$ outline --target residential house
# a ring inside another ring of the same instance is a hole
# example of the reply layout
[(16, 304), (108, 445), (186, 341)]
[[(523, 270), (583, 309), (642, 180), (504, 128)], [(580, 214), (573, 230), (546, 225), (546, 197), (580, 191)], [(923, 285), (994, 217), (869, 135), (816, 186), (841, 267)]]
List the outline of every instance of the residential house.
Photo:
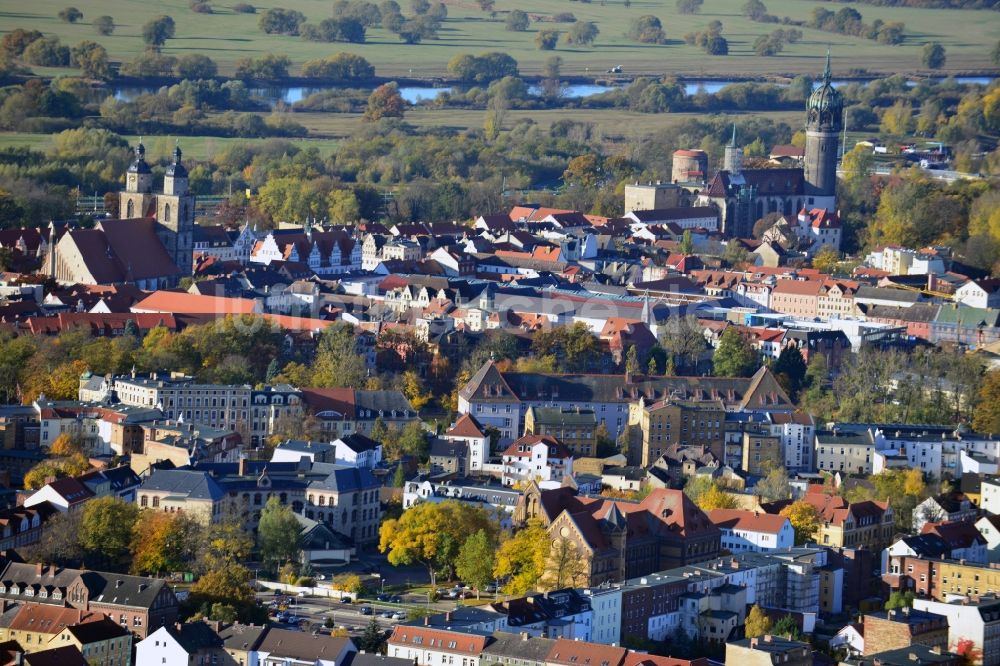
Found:
[(336, 637), (318, 633), (314, 634), (286, 629), (272, 628), (265, 635), (256, 651), (259, 666), (345, 666), (357, 649), (351, 639), (344, 637)]
[(628, 650), (622, 647), (598, 644), (562, 638), (556, 641), (546, 659), (546, 666), (623, 666)]
[(894, 514), (889, 501), (866, 501), (851, 503), (839, 496), (829, 495), (821, 492), (807, 492), (802, 499), (814, 506), (819, 514), (820, 525), (813, 538), (820, 545), (833, 548), (863, 546), (877, 552), (887, 547), (891, 542), (894, 531)]
[(523, 420), (528, 407), (567, 407), (593, 411), (614, 438), (620, 436), (629, 422), (629, 405), (642, 399), (650, 405), (666, 399), (699, 402), (721, 402), (728, 411), (792, 411), (792, 405), (771, 372), (764, 367), (751, 378), (661, 377), (636, 376), (627, 380), (623, 375), (603, 374), (560, 375), (556, 374), (501, 372), (492, 361), (487, 361), (459, 392), (459, 413), (473, 415), (483, 427), (493, 426), (500, 430), (500, 443), (509, 443), (523, 433)]
[(946, 617), (948, 626), (948, 648), (952, 651), (958, 650), (960, 642), (969, 641), (974, 653), (978, 653), (979, 657), (974, 663), (986, 665), (1000, 662), (1000, 601), (994, 596), (977, 601), (959, 600), (951, 602), (936, 599), (918, 598), (914, 600), (914, 609)]
[(747, 551), (763, 552), (790, 548), (795, 545), (795, 532), (790, 522), (786, 517), (753, 511), (734, 509), (715, 509), (708, 512), (708, 518), (721, 530), (721, 547), (735, 553)]
[(76, 647), (91, 666), (123, 666), (131, 663), (133, 635), (128, 629), (102, 615), (101, 619), (66, 626), (48, 642), (52, 647), (70, 645)]
[(493, 640), (483, 649), (482, 658), (484, 664), (498, 664), (502, 666), (545, 666), (547, 657), (557, 640), (538, 636), (533, 636), (528, 632), (522, 631), (517, 633), (499, 632), (493, 635)]
[(444, 439), (457, 445), (463, 445), (465, 450), (468, 473), (474, 475), (483, 473), (485, 465), (490, 453), (490, 439), (482, 425), (470, 414), (463, 414), (458, 419), (444, 435)]
[(207, 471), (190, 469), (153, 469), (149, 476), (145, 478), (137, 493), (139, 508), (148, 508), (171, 513), (180, 511), (186, 513), (205, 525), (222, 519), (230, 505), (225, 492)]
[(914, 532), (920, 533), (926, 523), (948, 523), (960, 521), (973, 520), (978, 516), (977, 507), (965, 497), (959, 494), (941, 494), (928, 498), (917, 505), (913, 511), (913, 528)]
[(561, 407), (555, 408), (529, 407), (525, 415), (525, 434), (550, 436), (556, 439), (569, 449), (575, 458), (596, 456), (596, 431), (598, 424), (594, 411)]
[(537, 482), (542, 487), (558, 487), (564, 478), (571, 477), (573, 472), (573, 453), (556, 438), (546, 435), (534, 435), (528, 434), (513, 442), (503, 453), (502, 458), (503, 464), (502, 483), (506, 486), (522, 485), (531, 482)]
[(477, 632), (464, 632), (435, 628), (407, 625), (396, 625), (387, 642), (387, 656), (404, 658), (419, 666), (456, 666), (460, 663), (464, 666), (480, 666), (482, 656), (485, 648), (492, 640), (491, 636)]
[(161, 627), (136, 644), (135, 666), (160, 666), (174, 664), (184, 664), (201, 665), (216, 664), (226, 656), (222, 640), (213, 626), (209, 622), (199, 621)]
[(744, 666), (771, 666), (775, 664), (783, 664), (789, 666), (813, 666), (812, 648), (809, 643), (791, 640), (768, 634), (760, 637), (750, 638), (727, 642), (725, 663), (730, 664), (740, 664)]
[(770, 306), (772, 310), (782, 313), (809, 319), (819, 316), (819, 303), (821, 294), (824, 290), (824, 282), (819, 280), (800, 280), (778, 279), (772, 290), (770, 300)]
[(956, 289), (954, 296), (955, 301), (970, 307), (983, 309), (990, 308), (1000, 308), (1000, 280), (992, 278), (982, 278), (970, 280)]
[(948, 617), (914, 608), (905, 607), (900, 609), (865, 613), (863, 621), (864, 647), (863, 654), (867, 656), (886, 651), (899, 649), (917, 645), (947, 649), (949, 643), (948, 630)]

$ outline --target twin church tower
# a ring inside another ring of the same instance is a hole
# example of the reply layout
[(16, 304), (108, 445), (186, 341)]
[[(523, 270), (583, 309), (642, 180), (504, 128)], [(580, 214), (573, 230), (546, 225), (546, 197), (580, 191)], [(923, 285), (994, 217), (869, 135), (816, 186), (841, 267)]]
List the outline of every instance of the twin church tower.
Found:
[(167, 167), (161, 192), (154, 192), (152, 171), (145, 158), (145, 148), (141, 141), (135, 149), (135, 158), (127, 170), (125, 190), (119, 194), (119, 217), (123, 219), (152, 218), (156, 220), (155, 233), (175, 264), (187, 274), (191, 271), (193, 260), (193, 239), (195, 208), (195, 197), (189, 192), (188, 172), (181, 162), (182, 153), (178, 145), (175, 149), (172, 163)]

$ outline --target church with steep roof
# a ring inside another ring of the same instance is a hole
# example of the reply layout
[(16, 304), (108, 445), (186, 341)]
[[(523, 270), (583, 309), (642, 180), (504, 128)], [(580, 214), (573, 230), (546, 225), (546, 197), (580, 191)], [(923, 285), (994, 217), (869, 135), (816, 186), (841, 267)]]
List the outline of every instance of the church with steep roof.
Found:
[(698, 194), (697, 205), (713, 205), (720, 211), (721, 229), (728, 237), (749, 238), (755, 222), (772, 212), (793, 218), (799, 211), (825, 210), (836, 211), (836, 172), (838, 157), (838, 138), (843, 129), (843, 98), (833, 85), (829, 52), (822, 81), (809, 97), (806, 112), (806, 141), (803, 168), (747, 169), (742, 166), (743, 151), (736, 143), (735, 126), (731, 143), (726, 147), (723, 166)]
[(162, 191), (153, 192), (153, 172), (145, 157), (145, 148), (140, 141), (135, 150), (135, 158), (127, 170), (125, 190), (119, 194), (119, 219), (101, 220), (92, 228), (70, 227), (57, 236), (55, 225), (50, 226), (48, 252), (45, 261), (46, 273), (61, 283), (102, 285), (133, 284), (142, 289), (153, 290), (172, 287), (192, 272), (195, 198), (189, 191), (187, 170), (181, 162), (182, 154), (179, 146), (175, 149), (172, 162), (166, 169)]

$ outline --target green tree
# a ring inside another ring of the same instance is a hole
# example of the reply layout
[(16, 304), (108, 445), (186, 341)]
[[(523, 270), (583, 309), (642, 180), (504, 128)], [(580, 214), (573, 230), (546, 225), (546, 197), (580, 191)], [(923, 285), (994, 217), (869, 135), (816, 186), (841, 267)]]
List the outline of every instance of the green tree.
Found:
[(976, 432), (989, 433), (1000, 433), (1000, 370), (993, 369), (985, 374), (978, 393), (977, 400), (972, 417), (972, 424)]
[(884, 111), (881, 120), (880, 127), (880, 131), (884, 134), (892, 136), (902, 136), (909, 135), (913, 129), (913, 112), (912, 105), (908, 102), (901, 99), (895, 102), (892, 106)]
[(160, 511), (142, 510), (136, 522), (130, 547), (132, 558), (131, 571), (135, 574), (159, 575), (162, 573), (179, 571), (192, 562), (197, 551), (198, 541), (201, 535), (201, 529), (196, 521), (183, 513), (167, 513)]
[(358, 353), (353, 327), (346, 323), (339, 323), (325, 329), (321, 335), (313, 365), (312, 385), (321, 388), (337, 388), (341, 387), (354, 388), (362, 387), (367, 375), (367, 370), (363, 357)]
[(700, 496), (696, 502), (701, 509), (706, 512), (715, 509), (733, 509), (738, 508), (738, 501), (734, 496), (724, 490), (716, 482), (711, 482), (708, 487)]
[(589, 21), (576, 21), (570, 27), (564, 38), (566, 44), (592, 46), (600, 32), (596, 24)]
[(759, 368), (759, 358), (747, 339), (742, 336), (734, 327), (728, 327), (723, 334), (713, 355), (713, 375), (723, 377), (749, 377)]
[(138, 514), (138, 506), (113, 496), (93, 498), (84, 504), (79, 539), (89, 558), (102, 565), (112, 565), (117, 566), (129, 551)]
[(793, 401), (797, 402), (799, 394), (802, 389), (806, 379), (807, 366), (797, 345), (789, 345), (783, 348), (778, 358), (772, 367), (772, 371), (779, 382)]
[(939, 42), (930, 42), (925, 44), (922, 50), (922, 64), (929, 69), (940, 69), (945, 65), (946, 59), (946, 54), (945, 49)]
[(505, 30), (512, 31), (522, 32), (527, 30), (530, 24), (530, 20), (528, 16), (524, 11), (515, 9), (511, 11), (506, 20), (505, 25)]
[(386, 636), (377, 619), (373, 615), (366, 626), (363, 634), (358, 640), (358, 649), (368, 654), (379, 654), (384, 653), (386, 644)]
[(405, 470), (403, 464), (398, 464), (395, 471), (394, 476), (393, 483), (393, 487), (400, 488), (404, 487), (406, 480), (406, 475)]
[(801, 632), (798, 623), (794, 616), (787, 614), (779, 619), (774, 625), (772, 629), (772, 633), (777, 636), (781, 636), (790, 640), (801, 640)]
[(540, 50), (551, 50), (555, 49), (558, 43), (561, 32), (554, 30), (541, 30), (536, 33), (535, 40), (536, 47)]
[(112, 34), (116, 26), (112, 17), (107, 15), (102, 15), (93, 20), (93, 26), (98, 35), (107, 36)]
[(292, 511), (290, 507), (281, 504), (277, 496), (271, 496), (262, 510), (258, 526), (257, 544), (263, 561), (272, 566), (296, 560), (301, 549), (301, 526)]
[(71, 55), (69, 47), (62, 45), (58, 37), (43, 37), (32, 42), (26, 47), (22, 55), (23, 60), (29, 64), (48, 67), (62, 67), (70, 64)]
[(913, 591), (906, 590), (908, 591), (895, 591), (890, 594), (889, 598), (884, 605), (884, 610), (894, 610), (908, 607), (912, 607), (915, 596)]
[(202, 54), (187, 54), (178, 58), (176, 65), (177, 74), (182, 78), (187, 79), (209, 79), (215, 77), (218, 72), (217, 64), (210, 58)]
[(753, 21), (759, 21), (768, 15), (768, 10), (765, 4), (760, 0), (748, 0), (742, 7), (742, 12), (745, 17)]
[(639, 374), (641, 370), (637, 350), (635, 345), (630, 345), (626, 354), (625, 363), (625, 373), (629, 376), (634, 376)]
[(677, 12), (680, 14), (691, 15), (700, 13), (702, 5), (704, 4), (704, 0), (677, 0), (676, 5)]
[(632, 20), (626, 36), (631, 39), (640, 43), (659, 44), (665, 43), (666, 36), (659, 18), (652, 15), (643, 15)]
[(75, 23), (83, 18), (83, 12), (75, 7), (68, 7), (58, 12), (58, 18), (64, 22), (71, 23)]
[(779, 514), (788, 518), (795, 532), (795, 539), (796, 545), (802, 545), (810, 541), (820, 525), (820, 518), (816, 509), (812, 504), (800, 499), (785, 507)]
[(460, 547), (469, 536), (483, 529), (488, 535), (496, 534), (496, 525), (490, 515), (483, 509), (453, 500), (446, 500), (439, 503), (421, 502), (406, 511), (398, 518), (384, 521), (380, 529), (379, 552), (387, 553), (389, 562), (395, 566), (419, 563), (427, 568), (434, 584), (437, 571), (444, 570), (453, 573)]
[(497, 551), (494, 575), (498, 578), (510, 578), (509, 582), (504, 587), (504, 593), (513, 597), (522, 596), (536, 589), (539, 581), (544, 573), (549, 553), (549, 536), (540, 521), (531, 518), (525, 526), (502, 541)]
[(258, 26), (260, 30), (268, 34), (280, 34), (295, 35), (299, 34), (299, 29), (305, 21), (305, 15), (298, 11), (279, 8), (271, 8), (262, 13), (258, 21)]
[(817, 253), (813, 258), (812, 263), (812, 267), (823, 273), (831, 274), (835, 272), (840, 261), (840, 253), (833, 247), (825, 244)]
[(754, 604), (747, 615), (745, 626), (745, 634), (746, 638), (756, 638), (771, 633), (772, 623), (769, 617), (758, 604)]
[(371, 93), (368, 99), (364, 118), (369, 121), (376, 121), (383, 118), (392, 117), (402, 118), (405, 111), (405, 103), (395, 83), (391, 82), (380, 86)]
[(689, 256), (694, 254), (694, 247), (692, 235), (690, 229), (686, 229), (683, 233), (682, 238), (679, 244), (679, 251), (681, 255)]
[(778, 460), (771, 467), (766, 476), (757, 483), (754, 487), (754, 493), (768, 501), (774, 501), (788, 499), (791, 497), (792, 491), (786, 469)]
[(150, 20), (143, 25), (141, 33), (145, 44), (155, 46), (161, 46), (169, 39), (175, 37), (175, 21), (169, 16), (165, 15), (161, 15)]
[(71, 64), (80, 67), (85, 76), (94, 79), (107, 79), (111, 75), (108, 55), (106, 49), (98, 43), (91, 41), (84, 41), (71, 49)]
[(585, 585), (589, 573), (575, 543), (564, 537), (560, 537), (552, 542), (541, 581), (542, 586), (549, 590), (557, 590), (569, 587), (577, 587)]
[(455, 563), (455, 570), (460, 579), (468, 583), (476, 590), (478, 599), (480, 593), (493, 579), (494, 557), (496, 550), (496, 545), (490, 535), (484, 530), (480, 530), (467, 538), (462, 545)]
[(707, 345), (704, 335), (695, 316), (688, 315), (683, 317), (671, 317), (660, 327), (658, 343), (666, 354), (666, 361), (665, 374), (671, 375), (677, 371), (694, 368)]

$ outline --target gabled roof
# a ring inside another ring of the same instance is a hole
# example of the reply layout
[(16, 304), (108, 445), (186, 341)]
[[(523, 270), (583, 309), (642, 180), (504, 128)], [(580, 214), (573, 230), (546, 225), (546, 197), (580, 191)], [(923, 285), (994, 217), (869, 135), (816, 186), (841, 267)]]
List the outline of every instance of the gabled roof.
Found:
[(395, 645), (403, 645), (415, 647), (419, 650), (430, 650), (478, 658), (488, 643), (492, 641), (492, 637), (484, 634), (473, 632), (461, 632), (411, 625), (396, 625), (388, 642)]
[(482, 427), (474, 417), (470, 414), (463, 414), (445, 434), (445, 437), (462, 438), (481, 438), (486, 437)]
[(134, 312), (160, 312), (178, 314), (214, 314), (218, 316), (229, 314), (254, 314), (258, 305), (254, 300), (238, 298), (229, 298), (160, 290), (153, 293), (135, 304), (132, 308)]
[(789, 522), (786, 517), (754, 511), (750, 511), (734, 509), (715, 509), (708, 512), (709, 519), (718, 527), (728, 529), (741, 530), (772, 534), (778, 534)]
[(625, 648), (568, 639), (557, 639), (546, 659), (546, 663), (562, 666), (621, 666), (628, 652)]

